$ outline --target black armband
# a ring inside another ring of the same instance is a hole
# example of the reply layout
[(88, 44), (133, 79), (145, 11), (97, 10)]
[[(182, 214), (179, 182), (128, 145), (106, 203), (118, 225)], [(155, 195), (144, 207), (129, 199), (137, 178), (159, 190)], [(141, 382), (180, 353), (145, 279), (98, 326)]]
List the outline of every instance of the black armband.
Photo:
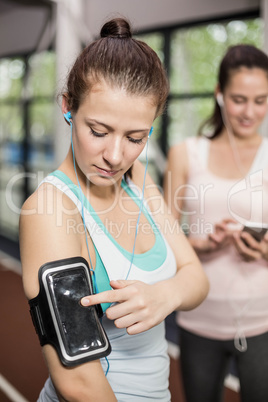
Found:
[(66, 366), (73, 366), (77, 365), (106, 356), (111, 352), (111, 347), (109, 341), (99, 318), (102, 316), (102, 310), (100, 305), (95, 306), (83, 307), (80, 302), (81, 298), (88, 295), (93, 294), (92, 278), (87, 261), (81, 257), (75, 257), (47, 263), (41, 266), (38, 275), (40, 288), (39, 295), (29, 301), (31, 317), (40, 341), (41, 346), (49, 343), (55, 348), (62, 363)]

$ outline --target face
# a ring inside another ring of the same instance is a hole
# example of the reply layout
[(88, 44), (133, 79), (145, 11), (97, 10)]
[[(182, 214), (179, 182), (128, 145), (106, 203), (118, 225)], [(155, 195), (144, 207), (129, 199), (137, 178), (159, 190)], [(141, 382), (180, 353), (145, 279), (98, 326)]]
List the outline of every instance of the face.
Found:
[[(149, 97), (135, 96), (127, 94), (125, 90), (112, 88), (103, 81), (101, 83), (95, 84), (80, 106), (78, 110), (73, 116), (73, 138), (74, 150), (77, 163), (81, 171), (88, 179), (93, 184), (100, 186), (108, 186), (121, 179), (124, 173), (129, 169), (145, 147), (148, 137), (156, 112), (156, 106), (153, 105), (153, 99)], [(63, 100), (63, 112), (65, 112), (66, 106)]]
[(234, 135), (240, 137), (248, 137), (256, 135), (257, 131), (267, 112), (268, 82), (267, 74), (264, 70), (257, 68), (249, 69), (244, 67), (231, 74), (228, 84), (223, 93), (224, 104), (224, 108), (228, 121), (232, 128)]

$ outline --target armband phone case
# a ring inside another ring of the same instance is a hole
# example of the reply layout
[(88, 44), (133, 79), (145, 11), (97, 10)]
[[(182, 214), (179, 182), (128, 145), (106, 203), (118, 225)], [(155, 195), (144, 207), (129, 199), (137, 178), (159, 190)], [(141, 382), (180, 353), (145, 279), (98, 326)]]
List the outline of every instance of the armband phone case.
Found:
[(88, 295), (93, 294), (93, 289), (91, 275), (87, 261), (81, 257), (74, 257), (44, 264), (39, 270), (38, 276), (39, 278), (40, 290), (38, 296), (29, 301), (31, 316), (39, 338), (41, 346), (47, 343), (51, 344), (56, 350), (63, 365), (68, 366), (73, 366), (77, 365), (106, 356), (111, 352), (111, 347), (108, 339), (100, 320), (102, 314), (101, 305), (85, 307), (80, 304), (81, 298)]

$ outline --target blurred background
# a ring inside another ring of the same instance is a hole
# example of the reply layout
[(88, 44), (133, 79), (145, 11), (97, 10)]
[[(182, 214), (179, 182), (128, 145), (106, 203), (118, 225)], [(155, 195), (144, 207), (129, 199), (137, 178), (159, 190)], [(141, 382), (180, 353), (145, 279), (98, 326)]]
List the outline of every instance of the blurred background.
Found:
[[(230, 45), (241, 43), (253, 44), (268, 51), (268, 0), (227, 0), (223, 1), (207, 0), (60, 0), (0, 0), (0, 266), (1, 270), (0, 291), (1, 319), (0, 336), (1, 351), (0, 401), (34, 401), (40, 384), (34, 377), (37, 369), (42, 378), (46, 376), (46, 369), (43, 365), (39, 346), (30, 322), (23, 312), (28, 310), (21, 288), (18, 235), (19, 214), (22, 203), (35, 189), (39, 182), (63, 160), (69, 145), (69, 131), (61, 115), (59, 94), (64, 88), (65, 79), (70, 65), (83, 47), (96, 38), (103, 23), (109, 18), (122, 15), (131, 21), (136, 37), (145, 41), (158, 53), (166, 68), (170, 81), (170, 93), (166, 112), (154, 123), (154, 132), (149, 151), (150, 173), (161, 187), (166, 155), (170, 146), (190, 136), (195, 135), (200, 124), (211, 113), (218, 65), (223, 54)], [(172, 332), (170, 352), (175, 360), (178, 356), (177, 348), (172, 349), (172, 343), (176, 344), (176, 333)], [(28, 372), (22, 369), (28, 357), (36, 359)], [(15, 389), (20, 392), (12, 395), (12, 389), (15, 366), (18, 370)], [(237, 392), (240, 386), (230, 380), (230, 388)], [(178, 395), (177, 389), (174, 393), (173, 401), (184, 401)], [(16, 323), (4, 324), (14, 316), (18, 318)], [(28, 341), (29, 345), (21, 348), (20, 340)], [(177, 388), (176, 376), (170, 385)], [(226, 400), (236, 400), (229, 395)], [(262, 133), (267, 131), (265, 122)]]

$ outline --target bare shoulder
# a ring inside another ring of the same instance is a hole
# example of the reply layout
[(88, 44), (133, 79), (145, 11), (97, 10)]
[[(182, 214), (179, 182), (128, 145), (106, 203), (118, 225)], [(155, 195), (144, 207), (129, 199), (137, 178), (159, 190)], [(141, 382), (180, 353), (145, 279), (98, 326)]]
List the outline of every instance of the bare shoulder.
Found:
[(44, 184), (28, 198), (22, 206), (20, 218), (20, 246), (24, 288), (27, 297), (32, 298), (38, 293), (38, 288), (37, 275), (39, 267), (43, 264), (50, 261), (66, 258), (80, 254), (81, 244), (81, 236), (77, 228), (81, 221), (79, 212), (74, 204), (67, 196), (50, 184)]
[(188, 167), (188, 163), (187, 148), (185, 140), (184, 142), (175, 145), (170, 148), (168, 153), (167, 160), (167, 169), (174, 169), (179, 168), (183, 170), (184, 172), (187, 171)]

